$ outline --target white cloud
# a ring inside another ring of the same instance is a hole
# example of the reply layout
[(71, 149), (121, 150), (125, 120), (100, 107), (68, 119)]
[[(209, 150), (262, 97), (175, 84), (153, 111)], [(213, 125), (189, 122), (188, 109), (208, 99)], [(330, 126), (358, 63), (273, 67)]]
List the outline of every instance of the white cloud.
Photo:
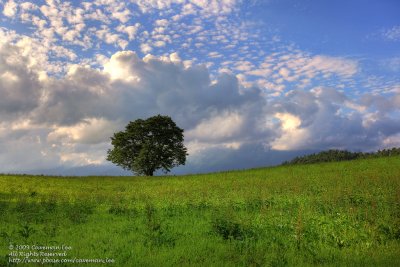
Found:
[[(191, 0), (187, 1), (181, 0), (158, 0), (156, 1), (130, 0), (138, 6), (143, 13), (149, 13), (153, 12), (157, 10), (164, 10), (172, 8), (172, 5), (175, 4), (182, 5), (182, 10), (180, 14), (182, 16), (192, 15), (197, 13), (198, 9), (202, 15), (207, 17), (214, 16), (231, 13), (237, 6), (239, 1), (235, 0), (197, 0)], [(175, 18), (176, 21), (180, 18)]]
[(3, 14), (8, 17), (14, 17), (17, 11), (17, 4), (13, 1), (15, 0), (10, 0), (4, 4)]
[(286, 68), (281, 68), (279, 71), (279, 73), (283, 78), (288, 79), (290, 74), (290, 71)]
[(96, 9), (90, 12), (85, 13), (84, 18), (86, 19), (99, 21), (105, 23), (105, 24), (109, 24), (110, 22), (110, 20), (108, 16), (100, 9)]
[(125, 23), (129, 20), (130, 16), (131, 13), (130, 13), (129, 9), (122, 9), (124, 10), (113, 12), (111, 13), (112, 17), (113, 17), (119, 20), (120, 22)]
[(251, 62), (247, 61), (239, 61), (235, 62), (235, 69), (241, 71), (245, 72), (249, 71), (253, 69), (253, 64)]
[(103, 118), (88, 118), (81, 122), (72, 126), (64, 126), (55, 128), (48, 134), (47, 139), (48, 142), (53, 144), (54, 143), (63, 142), (74, 143), (95, 144), (104, 142), (108, 142), (109, 138), (113, 135), (113, 133), (123, 128), (122, 122), (114, 121), (110, 121)]
[(178, 63), (182, 61), (178, 53), (177, 52), (173, 52), (175, 53), (170, 54), (170, 58), (171, 62), (175, 62)]
[(334, 57), (323, 55), (310, 55), (301, 51), (294, 51), (286, 53), (267, 55), (264, 61), (257, 66), (255, 66), (248, 61), (236, 61), (235, 69), (243, 72), (247, 75), (263, 77), (263, 87), (270, 89), (278, 87), (284, 87), (283, 82), (293, 83), (298, 88), (303, 88), (312, 84), (312, 81), (321, 78), (325, 80), (337, 84), (341, 81), (345, 81), (353, 77), (359, 72), (360, 68), (357, 61), (340, 57)]
[(70, 166), (79, 166), (94, 165), (98, 165), (106, 163), (103, 157), (95, 158), (94, 160), (93, 155), (83, 152), (80, 153), (70, 152), (65, 153), (61, 152), (60, 155), (60, 162), (64, 164), (66, 164)]
[(305, 129), (301, 128), (301, 122), (300, 118), (292, 114), (288, 113), (276, 113), (275, 116), (277, 118), (281, 121), (281, 126), (282, 134), (275, 140), (271, 144), (271, 148), (278, 150), (296, 150), (301, 148), (306, 149), (308, 144), (307, 140), (310, 136), (309, 132)]
[(219, 58), (223, 56), (219, 53), (214, 51), (215, 52), (212, 52), (208, 53), (208, 57), (213, 58)]
[(128, 35), (128, 39), (130, 40), (134, 40), (138, 31), (140, 24), (139, 23), (135, 23), (137, 24), (127, 26), (123, 25), (119, 25), (116, 29), (117, 29), (117, 31), (125, 33)]
[(163, 47), (167, 44), (163, 41), (155, 41), (153, 44), (154, 47)]
[(141, 79), (136, 75), (134, 74), (132, 68), (139, 60), (135, 53), (131, 51), (125, 51), (123, 52), (119, 52), (113, 55), (109, 61), (104, 66), (104, 71), (110, 75), (111, 79), (121, 79), (130, 82), (138, 81)]
[(153, 50), (151, 46), (150, 45), (146, 43), (142, 43), (140, 46), (141, 51), (145, 54), (146, 54), (152, 51)]
[(252, 70), (245, 72), (247, 75), (259, 76), (264, 77), (268, 77), (272, 72), (272, 70), (270, 69), (256, 69)]
[(139, 0), (131, 0), (131, 2), (135, 3), (140, 9), (143, 13), (147, 13), (151, 12), (155, 10), (159, 10), (166, 9), (170, 8), (173, 3), (181, 3), (184, 1), (182, 0), (159, 0), (155, 1)]
[(24, 2), (20, 4), (20, 7), (24, 10), (37, 10), (39, 7), (37, 5), (30, 2)]
[(400, 39), (400, 25), (396, 25), (389, 29), (385, 30), (382, 31), (382, 35), (385, 40), (392, 41), (399, 41)]
[(190, 0), (190, 2), (200, 8), (202, 13), (209, 16), (209, 15), (226, 14), (231, 13), (237, 4), (239, 2), (235, 0), (221, 0), (223, 1), (217, 0)]
[(164, 19), (158, 19), (160, 20), (156, 20), (154, 24), (156, 25), (154, 26), (159, 26), (164, 27), (168, 26), (169, 23), (168, 20)]
[(304, 71), (311, 70), (319, 71), (323, 73), (334, 73), (340, 76), (346, 77), (350, 77), (358, 72), (358, 65), (355, 61), (347, 59), (327, 56), (314, 56), (308, 63), (308, 64), (304, 66)]
[(209, 119), (204, 120), (199, 123), (195, 128), (187, 132), (187, 138), (192, 139), (206, 141), (208, 140), (219, 141), (230, 138), (238, 134), (242, 129), (244, 122), (244, 118), (237, 113), (232, 113), (226, 112), (226, 113), (218, 115), (213, 116)]
[(96, 31), (96, 36), (103, 41), (108, 44), (115, 44), (122, 48), (123, 50), (128, 44), (128, 42), (126, 40), (122, 39), (120, 35), (112, 32), (107, 26), (103, 26), (102, 29)]

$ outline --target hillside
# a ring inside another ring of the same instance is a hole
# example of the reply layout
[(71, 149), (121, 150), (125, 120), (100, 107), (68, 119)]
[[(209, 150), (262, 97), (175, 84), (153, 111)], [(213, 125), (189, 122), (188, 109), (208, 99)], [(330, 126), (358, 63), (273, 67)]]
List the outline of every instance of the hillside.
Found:
[[(24, 251), (32, 251), (34, 245), (48, 246), (71, 247), (62, 255), (54, 255), (46, 258), (61, 261), (76, 259), (74, 263), (58, 263), (54, 266), (80, 266), (80, 259), (115, 261), (101, 266), (258, 266), (315, 266), (400, 266), (400, 156), (329, 163), (281, 166), (276, 167), (201, 175), (158, 177), (78, 177), (0, 176), (0, 241), (0, 266), (7, 266), (8, 262), (20, 257), (10, 255), (20, 245), (30, 245)], [(43, 260), (44, 256), (29, 256), (31, 260)], [(83, 266), (99, 266), (99, 262), (83, 264)]]

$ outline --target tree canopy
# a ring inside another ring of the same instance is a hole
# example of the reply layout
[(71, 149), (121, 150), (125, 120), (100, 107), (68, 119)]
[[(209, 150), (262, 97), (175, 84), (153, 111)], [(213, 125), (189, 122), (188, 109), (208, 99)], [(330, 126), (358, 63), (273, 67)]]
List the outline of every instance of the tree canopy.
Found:
[(345, 150), (335, 150), (333, 149), (325, 151), (322, 151), (318, 153), (296, 157), (290, 161), (286, 161), (281, 165), (286, 165), (305, 164), (327, 162), (342, 161), (358, 159), (369, 158), (374, 158), (392, 156), (400, 156), (400, 148), (394, 148), (379, 150), (375, 152), (353, 152)]
[(108, 150), (107, 159), (117, 165), (138, 175), (153, 176), (154, 172), (160, 169), (166, 173), (170, 171), (173, 167), (180, 165), (184, 165), (186, 161), (187, 150), (183, 143), (184, 140), (183, 129), (179, 128), (171, 118), (167, 116), (158, 115), (149, 118), (145, 120), (139, 119), (129, 123), (123, 131), (115, 133), (111, 138), (111, 142), (113, 149)]

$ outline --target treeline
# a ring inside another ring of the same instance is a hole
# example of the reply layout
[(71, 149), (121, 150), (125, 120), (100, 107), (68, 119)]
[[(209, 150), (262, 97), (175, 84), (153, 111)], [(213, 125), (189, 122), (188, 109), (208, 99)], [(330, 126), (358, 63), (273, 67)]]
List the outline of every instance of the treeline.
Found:
[(330, 162), (352, 160), (357, 159), (374, 158), (392, 156), (400, 156), (400, 148), (393, 148), (387, 149), (379, 150), (375, 152), (353, 152), (345, 150), (329, 150), (304, 156), (300, 156), (288, 161), (283, 162), (282, 165), (307, 164), (313, 163)]

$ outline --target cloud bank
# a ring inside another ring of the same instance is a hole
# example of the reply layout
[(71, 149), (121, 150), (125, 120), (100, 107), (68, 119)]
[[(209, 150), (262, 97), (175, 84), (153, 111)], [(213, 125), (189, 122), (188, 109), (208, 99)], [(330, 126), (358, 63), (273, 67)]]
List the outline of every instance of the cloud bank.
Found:
[[(400, 145), (400, 90), (395, 88), (390, 97), (366, 93), (355, 98), (336, 88), (325, 86), (317, 86), (308, 91), (300, 88), (289, 90), (276, 97), (271, 97), (268, 90), (255, 82), (247, 82), (239, 75), (227, 72), (213, 75), (205, 64), (188, 64), (175, 53), (165, 56), (148, 55), (142, 58), (133, 51), (121, 51), (102, 59), (102, 65), (97, 68), (83, 64), (70, 64), (63, 74), (49, 77), (43, 69), (47, 61), (38, 54), (25, 53), (28, 48), (21, 40), (13, 42), (3, 41), (0, 47), (0, 149), (7, 152), (0, 155), (1, 172), (20, 172), (26, 170), (42, 170), (68, 166), (101, 166), (105, 164), (106, 152), (110, 145), (110, 137), (113, 132), (122, 130), (129, 121), (159, 114), (170, 115), (181, 128), (185, 128), (185, 143), (189, 150), (188, 166), (180, 168), (179, 172), (196, 172), (234, 168), (246, 168), (278, 163), (301, 151), (334, 148), (365, 150)], [(320, 73), (334, 72), (347, 78), (357, 73), (357, 64), (339, 59), (318, 55), (298, 62), (299, 58), (287, 57), (288, 64), (279, 67), (279, 74), (285, 79), (290, 79), (291, 75), (307, 75), (311, 78)], [(264, 72), (264, 77), (273, 84), (279, 77)]]

